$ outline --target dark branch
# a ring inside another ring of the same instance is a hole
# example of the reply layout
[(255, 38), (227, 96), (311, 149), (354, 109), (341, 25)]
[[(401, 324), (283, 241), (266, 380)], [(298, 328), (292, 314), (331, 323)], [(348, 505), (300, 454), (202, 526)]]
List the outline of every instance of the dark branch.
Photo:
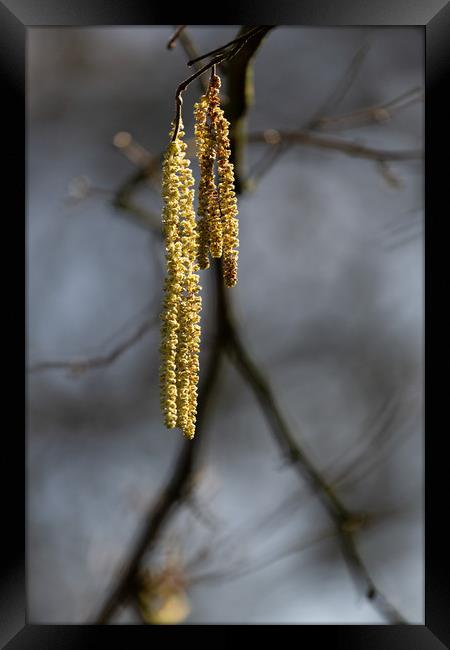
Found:
[[(234, 166), (236, 190), (239, 193), (247, 190), (245, 166), (245, 151), (247, 144), (247, 128), (246, 117), (253, 100), (254, 93), (252, 69), (252, 62), (256, 52), (267, 34), (273, 28), (269, 26), (259, 31), (249, 40), (244, 42), (227, 67), (227, 92), (229, 100), (226, 107), (226, 115), (230, 125), (230, 140), (232, 156), (231, 162)], [(245, 27), (240, 30), (244, 31), (244, 35), (248, 34), (247, 28)]]
[(258, 26), (247, 31), (242, 35), (234, 39), (225, 45), (215, 49), (205, 54), (196, 57), (190, 60), (187, 64), (189, 67), (198, 62), (204, 59), (223, 52), (234, 45), (240, 45), (244, 44), (251, 37), (255, 35), (262, 30), (266, 31), (266, 27)]
[[(191, 83), (198, 77), (209, 69), (233, 58), (248, 41), (259, 35), (267, 32), (272, 27), (259, 27), (245, 33), (243, 36), (238, 38), (238, 44), (230, 48), (233, 43), (233, 41), (225, 45), (218, 49), (219, 53), (206, 64), (185, 80), (178, 86), (175, 97), (176, 101), (176, 113), (174, 125), (174, 133), (172, 138), (173, 142), (177, 138), (179, 130), (181, 118), (182, 94)], [(200, 58), (205, 58), (206, 54)]]

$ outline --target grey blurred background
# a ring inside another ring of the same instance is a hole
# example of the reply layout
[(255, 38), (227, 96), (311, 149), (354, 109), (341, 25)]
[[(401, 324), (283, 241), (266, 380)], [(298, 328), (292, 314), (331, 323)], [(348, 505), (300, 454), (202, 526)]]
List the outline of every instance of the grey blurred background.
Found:
[[(410, 622), (423, 623), (422, 394), (423, 350), (423, 166), (420, 160), (392, 163), (390, 183), (374, 162), (349, 157), (338, 152), (295, 146), (279, 159), (253, 191), (240, 199), (240, 281), (231, 294), (243, 340), (268, 377), (294, 432), (330, 482), (342, 478), (337, 490), (349, 507), (372, 513), (373, 521), (359, 536), (359, 549), (377, 584)], [(188, 75), (182, 47), (169, 52), (165, 46), (173, 27), (140, 28), (28, 29), (28, 364), (106, 354), (148, 317), (157, 319), (160, 310), (163, 257), (159, 238), (111, 206), (113, 193), (134, 170), (132, 163), (112, 144), (115, 134), (124, 130), (153, 155), (166, 148), (176, 85)], [(35, 371), (28, 376), (27, 536), (28, 548), (28, 616), (31, 623), (84, 623), (99, 609), (140, 523), (168, 473), (181, 443), (181, 432), (164, 430), (159, 410), (158, 365), (159, 330), (157, 326), (112, 364), (74, 376), (62, 370)], [(208, 440), (194, 505), (181, 510), (168, 527), (162, 546), (177, 547), (192, 576), (189, 622), (383, 623), (363, 594), (356, 592), (325, 512), (282, 459), (254, 398), (233, 368), (226, 363), (208, 426)], [(368, 52), (337, 114), (383, 103), (424, 83), (422, 28), (277, 28), (266, 38), (255, 59), (255, 103), (249, 115), (249, 130), (299, 128), (322, 104), (362, 44), (368, 43)], [(423, 147), (423, 106), (420, 100), (393, 114), (389, 121), (337, 132), (338, 137), (384, 149), (415, 149)], [(235, 36), (237, 26), (188, 28), (200, 53), (223, 44)], [(159, 218), (161, 202), (156, 183), (138, 194), (139, 203)], [(190, 108), (200, 92), (194, 84), (185, 94), (185, 124), (192, 130)], [(203, 274), (205, 314), (204, 346), (208, 349), (208, 276)], [(263, 154), (265, 145), (253, 144), (247, 154), (250, 165)], [(136, 621), (133, 611), (124, 610), (118, 621)], [(326, 537), (300, 553), (302, 541)], [(203, 548), (209, 552), (199, 563), (191, 561)]]

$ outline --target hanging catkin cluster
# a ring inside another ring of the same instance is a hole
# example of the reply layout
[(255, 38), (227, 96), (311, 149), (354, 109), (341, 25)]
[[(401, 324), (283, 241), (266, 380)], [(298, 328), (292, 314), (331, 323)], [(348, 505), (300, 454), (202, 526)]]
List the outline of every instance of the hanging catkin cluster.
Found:
[(230, 158), (229, 125), (220, 106), (220, 78), (214, 73), (211, 78), (208, 90), (194, 107), (195, 132), (200, 170), (198, 209), (199, 219), (197, 223), (194, 206), (194, 180), (186, 154), (187, 145), (183, 140), (184, 135), (180, 102), (178, 120), (172, 125), (171, 140), (164, 159), (162, 189), (164, 205), (162, 217), (166, 256), (166, 272), (162, 318), (161, 367), (160, 377), (162, 410), (167, 428), (180, 428), (186, 437), (193, 439), (195, 432), (199, 371), (201, 298), (198, 270), (209, 268), (209, 257), (221, 258), (225, 285), (232, 288), (237, 282), (238, 234), (237, 203), (234, 188), (234, 173)]
[[(233, 166), (230, 162), (229, 124), (220, 106), (219, 92), (221, 83), (219, 76), (213, 73), (207, 92), (194, 107), (195, 122), (195, 132), (200, 170), (199, 201), (198, 213), (199, 217), (199, 248), (198, 259), (200, 268), (209, 268), (209, 255), (214, 258), (223, 258), (223, 273), (226, 286), (233, 287), (237, 284), (238, 236), (237, 202), (235, 194)], [(216, 163), (218, 183), (216, 183)]]

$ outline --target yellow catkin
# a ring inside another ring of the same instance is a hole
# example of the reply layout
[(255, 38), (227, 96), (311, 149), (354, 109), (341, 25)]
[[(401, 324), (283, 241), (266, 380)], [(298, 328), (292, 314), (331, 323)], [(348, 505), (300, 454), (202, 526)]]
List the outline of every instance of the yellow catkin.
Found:
[(179, 138), (169, 144), (163, 164), (163, 173), (162, 192), (164, 204), (163, 211), (163, 227), (167, 272), (164, 285), (164, 296), (161, 335), (161, 366), (160, 375), (161, 403), (165, 424), (169, 428), (175, 428), (177, 424), (177, 397), (176, 360), (178, 341), (178, 315), (184, 274), (182, 259), (182, 247), (179, 234), (179, 186), (180, 182), (178, 176), (181, 158), (181, 143)]
[(200, 319), (201, 303), (197, 256), (198, 242), (194, 205), (194, 180), (186, 154), (187, 145), (183, 140), (183, 126), (181, 122), (177, 138), (169, 144), (164, 161), (162, 191), (164, 203), (163, 212), (163, 228), (165, 244), (167, 270), (164, 287), (164, 298), (162, 318), (161, 367), (160, 377), (161, 393), (161, 403), (165, 424), (169, 428), (179, 427), (187, 438), (194, 438), (197, 406), (197, 388), (199, 373), (200, 333)]
[(238, 241), (239, 230), (237, 202), (234, 186), (234, 170), (230, 160), (231, 153), (229, 135), (229, 124), (220, 105), (219, 91), (221, 83), (219, 75), (212, 75), (210, 82), (210, 87), (212, 98), (209, 104), (210, 108), (211, 122), (215, 135), (217, 163), (219, 181), (218, 188), (219, 207), (221, 217), (223, 242), (222, 246), (223, 268), (224, 281), (227, 287), (233, 287), (237, 284)]
[(198, 239), (194, 206), (194, 180), (190, 167), (189, 161), (184, 157), (187, 145), (182, 143), (182, 158), (180, 172), (180, 198), (181, 232), (184, 272), (183, 293), (179, 311), (179, 319), (178, 346), (176, 360), (177, 386), (177, 411), (178, 415), (177, 424), (187, 438), (193, 439), (195, 433), (195, 427), (197, 407), (197, 388), (199, 376), (200, 330), (200, 319), (201, 303), (197, 256), (198, 252)]

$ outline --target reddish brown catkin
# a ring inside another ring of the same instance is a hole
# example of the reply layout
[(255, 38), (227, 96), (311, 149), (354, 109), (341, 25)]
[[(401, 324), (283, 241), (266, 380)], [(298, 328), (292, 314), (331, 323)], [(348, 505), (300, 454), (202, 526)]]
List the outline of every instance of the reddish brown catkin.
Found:
[(204, 269), (209, 267), (209, 253), (212, 257), (220, 258), (222, 254), (222, 225), (218, 201), (218, 192), (215, 177), (215, 167), (216, 151), (215, 134), (212, 128), (210, 118), (212, 95), (209, 88), (207, 93), (202, 96), (194, 108), (196, 144), (200, 171), (199, 194), (198, 214), (199, 218), (199, 266)]
[(229, 124), (220, 105), (220, 98), (219, 93), (221, 82), (218, 75), (212, 74), (208, 91), (209, 99), (208, 105), (211, 124), (214, 134), (215, 149), (217, 161), (218, 182), (218, 204), (221, 223), (223, 270), (224, 280), (227, 287), (234, 287), (237, 282), (238, 242), (239, 226), (237, 217), (238, 211), (234, 183), (234, 170), (230, 160), (231, 150), (229, 136)]

